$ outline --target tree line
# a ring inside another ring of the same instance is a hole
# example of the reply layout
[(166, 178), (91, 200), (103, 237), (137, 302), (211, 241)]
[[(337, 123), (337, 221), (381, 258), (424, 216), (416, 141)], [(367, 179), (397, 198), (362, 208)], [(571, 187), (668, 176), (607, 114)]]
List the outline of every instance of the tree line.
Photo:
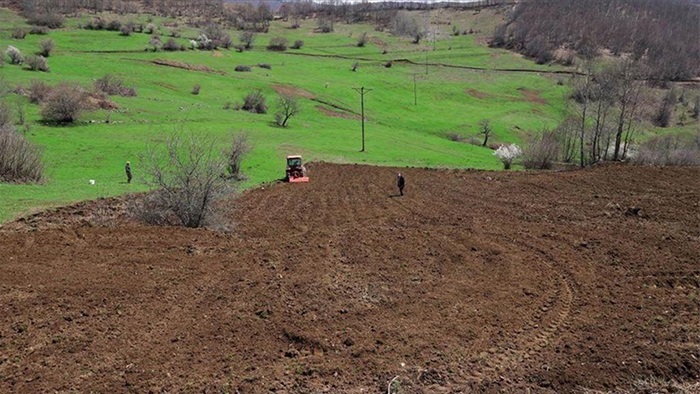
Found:
[(523, 0), (510, 11), (507, 21), (495, 29), (492, 45), (513, 49), (534, 58), (538, 62), (545, 63), (561, 56), (557, 55), (567, 50), (574, 51), (581, 57), (588, 59), (596, 58), (604, 51), (609, 51), (612, 55), (629, 57), (646, 65), (649, 77), (659, 81), (689, 80), (700, 75), (700, 22), (700, 7), (688, 0), (669, 0), (665, 1), (651, 0)]

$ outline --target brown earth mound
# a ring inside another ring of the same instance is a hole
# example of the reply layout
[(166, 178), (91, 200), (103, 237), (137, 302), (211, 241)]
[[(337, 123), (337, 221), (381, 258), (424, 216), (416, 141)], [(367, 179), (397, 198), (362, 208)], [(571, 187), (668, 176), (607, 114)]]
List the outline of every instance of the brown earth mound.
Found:
[(540, 92), (535, 90), (531, 90), (523, 88), (519, 88), (517, 89), (524, 97), (525, 101), (538, 104), (543, 105), (547, 104), (547, 101), (543, 98), (539, 96)]
[[(73, 217), (93, 215), (89, 207), (65, 212), (66, 225), (55, 228), (42, 227), (42, 215), (34, 216), (32, 226), (3, 226), (0, 239), (0, 392), (97, 392), (384, 393), (395, 376), (402, 393), (534, 392), (559, 393), (581, 392), (582, 387), (609, 390), (649, 376), (697, 381), (700, 370), (700, 326), (698, 322), (700, 283), (699, 169), (605, 166), (583, 171), (552, 173), (503, 173), (402, 169), (407, 181), (406, 196), (395, 197), (396, 169), (354, 165), (311, 164), (309, 184), (278, 184), (253, 190), (232, 201), (237, 229), (232, 235), (203, 230), (146, 227), (127, 223), (99, 227)], [(61, 216), (53, 211), (51, 222), (57, 224)]]
[(279, 94), (286, 95), (294, 97), (301, 97), (311, 99), (315, 98), (312, 93), (300, 88), (294, 86), (288, 85), (276, 84), (271, 85), (272, 89)]
[(322, 113), (327, 116), (348, 119), (360, 119), (361, 116), (350, 113), (342, 111), (334, 110), (326, 107), (322, 105), (317, 105), (316, 107), (318, 111)]
[(199, 65), (187, 63), (179, 61), (160, 59), (155, 59), (151, 63), (158, 65), (176, 68), (188, 70), (192, 71), (196, 71), (210, 73), (214, 73), (223, 75), (227, 75), (224, 71), (216, 70), (204, 65)]

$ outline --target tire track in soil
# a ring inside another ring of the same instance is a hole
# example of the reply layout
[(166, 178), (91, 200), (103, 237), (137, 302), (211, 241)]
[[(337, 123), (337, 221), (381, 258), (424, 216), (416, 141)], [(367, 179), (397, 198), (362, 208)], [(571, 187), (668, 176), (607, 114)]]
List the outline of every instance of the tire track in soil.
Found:
[[(536, 359), (543, 349), (553, 344), (553, 336), (562, 329), (568, 328), (567, 321), (571, 312), (574, 299), (574, 293), (570, 278), (568, 274), (556, 275), (560, 272), (556, 266), (556, 262), (550, 254), (541, 249), (535, 248), (526, 243), (506, 238), (506, 243), (514, 243), (524, 249), (529, 250), (545, 257), (545, 259), (537, 259), (540, 265), (546, 267), (549, 274), (549, 281), (558, 284), (549, 288), (554, 290), (547, 294), (545, 302), (537, 308), (531, 318), (524, 324), (524, 328), (512, 338), (506, 338), (501, 341), (507, 343), (513, 342), (517, 344), (513, 349), (500, 347), (496, 352), (491, 353), (483, 364), (477, 363), (470, 371), (468, 375), (462, 373), (460, 377), (464, 379), (464, 383), (482, 383), (486, 380), (498, 378), (518, 365), (530, 359)], [(429, 217), (397, 201), (395, 206), (430, 223), (434, 222), (439, 219)], [(468, 254), (469, 252), (465, 247), (443, 232), (442, 239), (446, 240), (453, 249)], [(552, 321), (542, 328), (542, 322), (548, 320)], [(492, 236), (503, 238), (502, 234), (491, 234)], [(440, 231), (442, 226), (436, 226), (434, 230)], [(547, 315), (552, 318), (546, 320)]]

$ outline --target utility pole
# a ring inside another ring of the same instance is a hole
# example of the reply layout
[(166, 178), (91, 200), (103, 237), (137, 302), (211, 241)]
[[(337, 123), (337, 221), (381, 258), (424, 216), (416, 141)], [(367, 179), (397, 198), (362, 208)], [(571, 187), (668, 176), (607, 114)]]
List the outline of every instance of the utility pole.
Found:
[(369, 92), (373, 90), (374, 89), (366, 89), (363, 87), (359, 88), (352, 88), (356, 91), (361, 94), (361, 114), (362, 136), (362, 148), (360, 152), (365, 152), (365, 127), (364, 123), (365, 119), (364, 112), (364, 95)]

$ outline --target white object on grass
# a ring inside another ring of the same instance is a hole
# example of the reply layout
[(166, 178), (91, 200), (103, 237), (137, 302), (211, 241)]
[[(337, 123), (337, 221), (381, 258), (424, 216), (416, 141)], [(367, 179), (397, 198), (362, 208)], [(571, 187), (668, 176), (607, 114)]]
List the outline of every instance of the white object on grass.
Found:
[(91, 185), (95, 185), (95, 180), (91, 179), (89, 181), (90, 186)]

